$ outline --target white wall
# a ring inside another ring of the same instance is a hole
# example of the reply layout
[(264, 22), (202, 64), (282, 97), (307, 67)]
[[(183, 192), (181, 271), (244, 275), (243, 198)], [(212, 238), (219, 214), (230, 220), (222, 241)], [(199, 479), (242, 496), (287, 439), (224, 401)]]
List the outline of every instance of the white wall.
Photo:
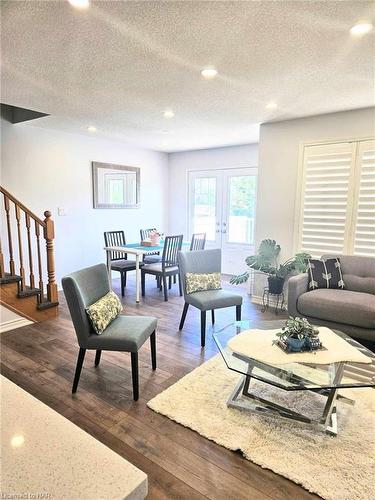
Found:
[(188, 172), (191, 170), (202, 170), (232, 168), (257, 167), (258, 163), (258, 144), (250, 144), (246, 145), (191, 151), (169, 154), (169, 232), (176, 233), (188, 234)]
[[(277, 240), (282, 248), (282, 255), (285, 259), (294, 253), (295, 214), (295, 208), (300, 146), (309, 142), (329, 140), (344, 140), (367, 137), (375, 135), (375, 107), (366, 109), (335, 113), (261, 125), (260, 130), (257, 218), (255, 234), (257, 245), (263, 238), (272, 238)], [(259, 295), (261, 290), (258, 285), (255, 294)]]
[[(76, 135), (49, 129), (39, 128), (28, 123), (12, 125), (2, 121), (2, 161), (1, 184), (29, 208), (41, 217), (46, 209), (51, 210), (55, 224), (56, 237), (55, 251), (57, 278), (60, 279), (64, 274), (86, 266), (105, 261), (103, 235), (103, 231), (124, 229), (128, 241), (139, 241), (139, 228), (146, 227), (156, 227), (167, 231), (168, 171), (168, 158), (166, 154), (136, 148), (123, 143), (105, 140), (94, 136)], [(91, 161), (123, 164), (141, 168), (141, 207), (137, 209), (93, 209), (91, 169)], [(58, 206), (66, 210), (67, 216), (58, 216)]]

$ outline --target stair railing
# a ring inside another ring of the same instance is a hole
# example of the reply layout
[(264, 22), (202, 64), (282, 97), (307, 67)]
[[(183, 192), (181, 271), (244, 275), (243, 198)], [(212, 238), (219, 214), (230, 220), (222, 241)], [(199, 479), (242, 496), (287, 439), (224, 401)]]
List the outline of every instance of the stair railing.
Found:
[[(51, 211), (44, 211), (45, 220), (42, 220), (11, 194), (4, 188), (0, 185), (0, 191), (3, 195), (4, 203), (6, 225), (7, 255), (9, 260), (8, 273), (6, 270), (7, 266), (5, 262), (2, 244), (0, 240), (0, 278), (4, 280), (19, 276), (19, 295), (31, 293), (36, 290), (38, 291), (38, 306), (41, 308), (58, 304), (58, 296), (55, 272), (54, 253), (54, 223), (51, 217)], [(46, 264), (48, 280), (45, 294), (43, 278), (43, 254), (41, 250), (40, 235), (43, 234), (46, 247)], [(33, 241), (36, 249), (37, 271), (38, 275), (37, 282), (37, 288), (35, 283), (33, 246), (32, 245)], [(27, 255), (28, 279), (29, 285), (26, 284), (26, 276), (24, 264), (24, 251), (26, 245), (27, 249)], [(14, 207), (16, 230), (16, 234), (15, 241), (12, 231), (12, 213)], [(22, 228), (23, 220), (25, 225), (27, 244), (24, 246), (22, 236)], [(18, 251), (18, 261), (16, 266), (14, 254), (14, 242)], [(32, 227), (34, 224), (34, 232)]]

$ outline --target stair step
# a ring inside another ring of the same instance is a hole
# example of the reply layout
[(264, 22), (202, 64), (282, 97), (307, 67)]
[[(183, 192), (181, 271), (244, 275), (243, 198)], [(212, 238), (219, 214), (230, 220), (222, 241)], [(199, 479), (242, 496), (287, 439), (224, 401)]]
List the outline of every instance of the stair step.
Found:
[(27, 286), (24, 290), (18, 292), (17, 296), (19, 297), (17, 298), (22, 298), (39, 295), (40, 291), (40, 289), (38, 288), (32, 288)]
[(16, 275), (12, 275), (9, 273), (5, 273), (5, 276), (2, 278), (0, 278), (0, 285), (2, 284), (17, 283), (21, 281), (21, 276)]
[(59, 302), (55, 302), (46, 301), (39, 303), (38, 304), (37, 306), (38, 310), (43, 310), (55, 307), (59, 305)]

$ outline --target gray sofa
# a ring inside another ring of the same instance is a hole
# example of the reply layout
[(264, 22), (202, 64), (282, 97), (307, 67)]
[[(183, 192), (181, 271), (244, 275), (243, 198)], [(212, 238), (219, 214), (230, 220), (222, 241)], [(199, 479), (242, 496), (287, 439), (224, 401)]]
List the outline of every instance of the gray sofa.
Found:
[(308, 277), (307, 273), (291, 277), (288, 284), (288, 313), (292, 316), (304, 316), (313, 323), (338, 329), (361, 341), (366, 345), (375, 346), (375, 258), (369, 257), (342, 255), (323, 255), (323, 259), (339, 257), (340, 259), (344, 282), (346, 286), (345, 290), (325, 289), (319, 289), (308, 291)]

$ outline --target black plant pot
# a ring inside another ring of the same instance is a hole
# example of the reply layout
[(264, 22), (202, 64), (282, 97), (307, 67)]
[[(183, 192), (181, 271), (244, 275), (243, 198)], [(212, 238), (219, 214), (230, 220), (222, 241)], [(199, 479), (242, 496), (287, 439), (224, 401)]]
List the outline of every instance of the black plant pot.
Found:
[(269, 276), (268, 279), (268, 283), (269, 293), (278, 295), (278, 294), (282, 294), (285, 280), (286, 279), (278, 277), (274, 276)]

